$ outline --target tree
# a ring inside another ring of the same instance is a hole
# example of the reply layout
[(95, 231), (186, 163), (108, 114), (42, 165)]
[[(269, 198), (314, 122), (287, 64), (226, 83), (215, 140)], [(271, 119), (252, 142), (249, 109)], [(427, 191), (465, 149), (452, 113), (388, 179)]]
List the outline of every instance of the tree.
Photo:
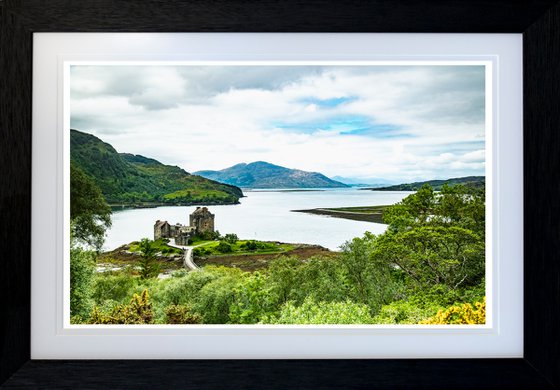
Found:
[(441, 192), (434, 192), (429, 185), (424, 185), (418, 192), (407, 197), (400, 203), (389, 208), (384, 217), (389, 226), (388, 230), (376, 239), (373, 257), (376, 261), (394, 267), (405, 274), (409, 284), (422, 288), (429, 288), (442, 283), (453, 290), (464, 286), (477, 285), (484, 276), (485, 264), (484, 220), (484, 190), (459, 185), (453, 186), (444, 185)]
[(140, 275), (142, 279), (146, 279), (154, 277), (158, 275), (160, 271), (160, 267), (156, 260), (156, 254), (157, 250), (155, 246), (153, 241), (143, 237), (139, 244), (139, 248), (141, 252), (141, 259), (139, 260), (140, 270)]
[(259, 323), (263, 318), (273, 316), (276, 309), (275, 300), (268, 285), (266, 275), (254, 271), (254, 273), (246, 276), (238, 286), (234, 290), (235, 295), (234, 300), (229, 309), (230, 321), (237, 324), (252, 324)]
[(375, 249), (378, 245), (378, 239), (370, 233), (366, 233), (363, 238), (355, 238), (342, 246), (342, 259), (341, 264), (345, 271), (347, 278), (350, 283), (350, 294), (354, 301), (366, 304), (376, 313), (382, 305), (392, 300), (397, 290), (397, 284), (391, 276), (391, 271), (392, 267), (390, 263), (379, 261), (379, 258), (373, 256)]
[(92, 179), (88, 176), (75, 164), (71, 163), (70, 176), (70, 217), (74, 237), (78, 240), (99, 249), (103, 245), (105, 230), (111, 226), (111, 210), (99, 188)]
[(444, 284), (453, 289), (466, 285), (476, 284), (484, 275), (484, 242), (472, 231), (454, 226), (449, 227), (439, 226), (421, 226), (405, 232), (397, 233), (388, 232), (377, 239), (373, 257), (378, 261), (387, 265), (395, 266), (404, 272), (412, 283), (422, 288), (428, 288), (440, 284)]
[(78, 323), (87, 318), (93, 305), (92, 295), (93, 291), (93, 281), (95, 270), (96, 255), (95, 252), (89, 251), (74, 245), (74, 240), (71, 240), (70, 259), (70, 315), (73, 323), (76, 322)]

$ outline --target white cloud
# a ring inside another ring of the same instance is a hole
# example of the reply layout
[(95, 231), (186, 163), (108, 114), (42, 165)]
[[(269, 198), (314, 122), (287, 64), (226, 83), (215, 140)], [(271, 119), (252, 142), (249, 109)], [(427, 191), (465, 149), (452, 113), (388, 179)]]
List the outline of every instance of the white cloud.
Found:
[(93, 134), (110, 143), (119, 151), (145, 155), (188, 170), (221, 169), (242, 162), (262, 160), (289, 167), (349, 177), (378, 177), (396, 180), (442, 178), (484, 173), (484, 70), (480, 67), (154, 67), (132, 67), (87, 66), (72, 68), (71, 89), (71, 127)]

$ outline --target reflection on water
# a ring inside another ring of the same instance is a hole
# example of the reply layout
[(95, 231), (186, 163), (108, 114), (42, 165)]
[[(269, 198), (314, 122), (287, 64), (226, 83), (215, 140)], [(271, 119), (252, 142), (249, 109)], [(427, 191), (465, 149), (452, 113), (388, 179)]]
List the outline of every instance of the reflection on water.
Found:
[[(293, 212), (289, 210), (331, 207), (340, 207), (386, 205), (399, 202), (411, 192), (380, 192), (345, 188), (316, 191), (244, 191), (246, 196), (240, 200), (241, 204), (222, 206), (208, 206), (210, 211), (215, 214), (215, 227), (221, 234), (234, 233), (241, 239), (253, 239), (294, 243), (317, 244), (336, 251), (345, 241), (361, 235), (366, 231), (378, 234), (385, 231), (387, 225)], [(113, 224), (107, 235), (104, 250), (112, 250), (119, 246), (145, 237), (153, 239), (153, 225), (156, 220), (166, 220), (172, 223), (189, 224), (188, 215), (194, 211), (195, 206), (169, 206), (163, 207), (114, 211), (112, 216)]]

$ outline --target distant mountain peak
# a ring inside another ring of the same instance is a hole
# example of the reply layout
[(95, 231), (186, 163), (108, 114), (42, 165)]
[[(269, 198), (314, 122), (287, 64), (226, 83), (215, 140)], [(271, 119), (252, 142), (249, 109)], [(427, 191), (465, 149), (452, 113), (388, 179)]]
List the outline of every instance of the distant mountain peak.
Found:
[(246, 164), (242, 163), (217, 171), (206, 170), (193, 173), (209, 179), (228, 184), (246, 188), (330, 188), (349, 187), (345, 184), (331, 179), (320, 173), (287, 168), (264, 161), (257, 161)]

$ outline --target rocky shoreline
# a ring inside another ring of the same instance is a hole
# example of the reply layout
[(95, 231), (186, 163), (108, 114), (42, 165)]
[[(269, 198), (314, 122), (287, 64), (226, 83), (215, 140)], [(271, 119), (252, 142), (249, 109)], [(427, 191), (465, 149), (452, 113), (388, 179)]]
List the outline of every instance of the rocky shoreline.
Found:
[(332, 217), (339, 218), (361, 221), (377, 223), (383, 224), (383, 214), (381, 211), (377, 212), (373, 212), (367, 213), (363, 212), (347, 211), (333, 209), (321, 208), (315, 208), (317, 209), (295, 210), (290, 210), (292, 211)]

